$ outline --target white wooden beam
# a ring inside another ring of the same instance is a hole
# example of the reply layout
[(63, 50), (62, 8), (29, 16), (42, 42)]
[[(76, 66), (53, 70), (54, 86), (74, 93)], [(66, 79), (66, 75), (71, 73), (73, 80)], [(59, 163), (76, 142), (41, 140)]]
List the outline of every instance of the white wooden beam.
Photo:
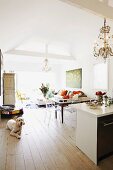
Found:
[[(9, 54), (18, 55), (29, 56), (33, 56), (38, 58), (39, 57), (44, 58), (45, 57), (45, 53), (38, 52), (34, 52), (21, 50), (11, 50), (4, 53)], [(61, 60), (59, 59), (63, 60), (61, 59), (68, 60), (75, 60), (75, 58), (73, 56), (69, 55), (60, 55), (48, 53), (48, 58), (51, 59), (49, 58), (54, 59), (56, 59)]]
[(61, 1), (68, 3), (72, 5), (77, 6), (81, 8), (83, 8), (91, 11), (96, 14), (102, 16), (100, 17), (105, 17), (113, 20), (113, 7), (109, 5), (109, 1), (107, 0), (61, 0)]

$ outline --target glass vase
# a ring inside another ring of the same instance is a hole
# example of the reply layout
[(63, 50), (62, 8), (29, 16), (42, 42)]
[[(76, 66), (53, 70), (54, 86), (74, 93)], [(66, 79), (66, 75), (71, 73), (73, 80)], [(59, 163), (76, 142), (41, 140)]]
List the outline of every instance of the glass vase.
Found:
[(99, 102), (103, 102), (103, 95), (97, 95), (97, 101)]

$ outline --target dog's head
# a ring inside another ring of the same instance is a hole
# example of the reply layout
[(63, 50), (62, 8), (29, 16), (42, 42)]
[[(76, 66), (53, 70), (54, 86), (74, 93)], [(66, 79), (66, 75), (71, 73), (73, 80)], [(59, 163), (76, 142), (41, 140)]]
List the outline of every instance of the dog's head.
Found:
[(16, 117), (16, 122), (19, 127), (22, 127), (20, 126), (25, 125), (24, 119), (22, 117), (18, 117), (17, 119)]

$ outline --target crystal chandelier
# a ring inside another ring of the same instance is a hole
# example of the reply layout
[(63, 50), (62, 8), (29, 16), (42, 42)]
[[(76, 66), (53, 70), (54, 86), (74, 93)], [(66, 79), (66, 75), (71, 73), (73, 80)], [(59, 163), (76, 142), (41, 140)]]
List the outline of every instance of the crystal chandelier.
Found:
[(42, 71), (47, 72), (51, 70), (51, 66), (50, 68), (47, 57), (48, 53), (48, 44), (46, 44), (45, 47), (45, 58), (43, 62), (43, 64)]
[(113, 36), (110, 35), (110, 26), (107, 26), (106, 23), (106, 19), (104, 19), (104, 26), (100, 29), (100, 33), (98, 37), (98, 41), (96, 43), (95, 41), (94, 48), (94, 57), (97, 57), (95, 58), (102, 57), (106, 62), (106, 60), (109, 56), (113, 56), (113, 52), (111, 47), (112, 45)]

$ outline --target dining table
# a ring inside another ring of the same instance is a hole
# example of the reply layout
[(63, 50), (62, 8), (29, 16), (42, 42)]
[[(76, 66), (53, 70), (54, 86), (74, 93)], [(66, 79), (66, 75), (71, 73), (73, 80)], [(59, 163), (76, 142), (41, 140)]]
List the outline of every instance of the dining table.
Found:
[(61, 107), (60, 111), (61, 109), (61, 121), (63, 124), (64, 120), (64, 107), (65, 107), (72, 104), (76, 104), (80, 103), (93, 101), (94, 99), (87, 97), (78, 97), (78, 99), (74, 100), (76, 99), (59, 99), (53, 98), (52, 100), (54, 101), (55, 109), (55, 117), (57, 120), (57, 111), (58, 111), (57, 107), (60, 106)]

